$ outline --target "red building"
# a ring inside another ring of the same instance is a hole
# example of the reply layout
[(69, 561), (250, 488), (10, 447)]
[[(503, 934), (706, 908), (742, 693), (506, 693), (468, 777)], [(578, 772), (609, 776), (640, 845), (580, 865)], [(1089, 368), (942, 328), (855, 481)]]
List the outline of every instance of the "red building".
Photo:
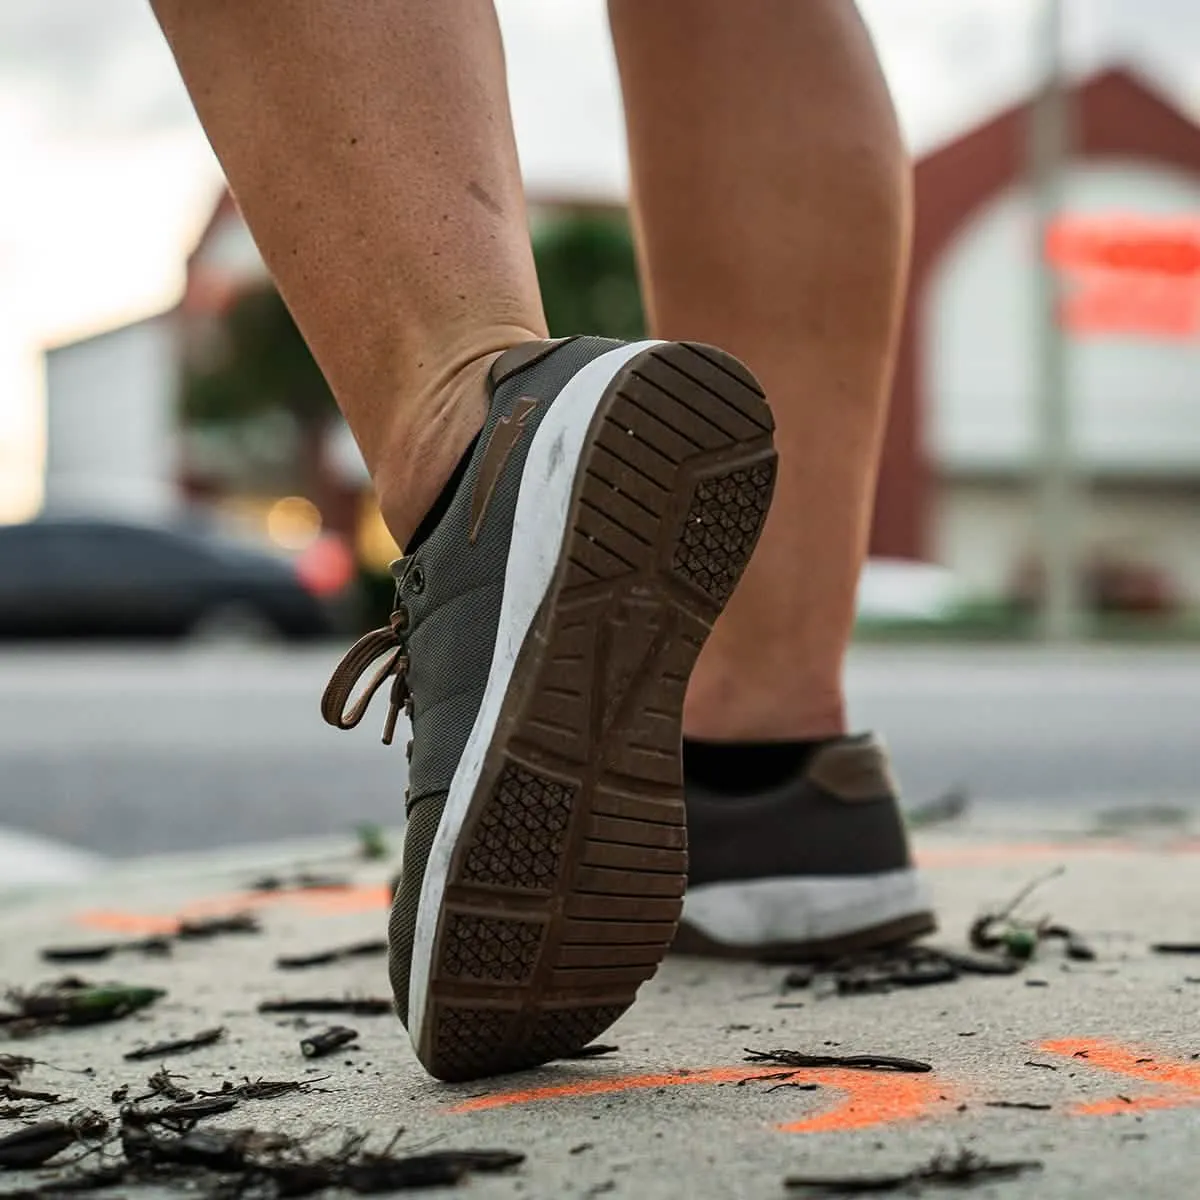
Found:
[[(1067, 276), (1064, 320), (1067, 326), (1070, 409), (1080, 467), (1089, 480), (1090, 498), (1083, 532), (1087, 552), (1129, 554), (1168, 568), (1191, 596), (1200, 596), (1200, 307), (1200, 127), (1150, 87), (1123, 70), (1108, 70), (1083, 82), (1071, 95), (1073, 158), (1064, 180), (1065, 210), (1048, 251)], [(1035, 515), (1027, 499), (1034, 444), (1034, 271), (1038, 250), (1026, 162), (1030, 112), (1025, 105), (1013, 108), (925, 156), (916, 165), (916, 225), (908, 299), (877, 501), (871, 549), (875, 555), (940, 559), (986, 590), (996, 590), (1033, 545)]]

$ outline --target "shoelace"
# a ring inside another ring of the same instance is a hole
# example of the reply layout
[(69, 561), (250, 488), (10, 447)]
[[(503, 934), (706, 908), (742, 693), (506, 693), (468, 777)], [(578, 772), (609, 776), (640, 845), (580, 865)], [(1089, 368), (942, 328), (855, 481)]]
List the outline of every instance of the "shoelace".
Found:
[[(401, 709), (412, 717), (412, 699), (407, 682), (408, 659), (407, 652), (408, 611), (402, 604), (392, 614), (388, 625), (364, 635), (349, 649), (335, 669), (322, 696), (321, 713), (326, 722), (343, 730), (353, 728), (359, 724), (376, 693), (389, 678), (393, 679), (388, 710), (382, 740), (385, 745), (390, 745)], [(349, 710), (347, 706), (358, 684), (374, 663), (386, 653), (387, 658)], [(412, 744), (410, 740), (406, 752), (411, 760)]]

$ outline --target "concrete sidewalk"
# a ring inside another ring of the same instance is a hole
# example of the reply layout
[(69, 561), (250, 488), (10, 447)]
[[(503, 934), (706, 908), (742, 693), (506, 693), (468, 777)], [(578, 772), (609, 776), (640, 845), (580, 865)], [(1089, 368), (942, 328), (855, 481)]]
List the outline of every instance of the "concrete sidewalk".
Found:
[[(1200, 841), (1179, 829), (1108, 839), (1009, 812), (918, 835), (919, 851), (937, 890), (946, 945), (962, 945), (967, 925), (983, 906), (1004, 901), (1026, 881), (1061, 863), (1066, 873), (1040, 890), (1028, 907), (1079, 929), (1099, 951), (1096, 963), (1066, 963), (1053, 947), (1021, 974), (859, 997), (819, 999), (807, 991), (781, 992), (785, 969), (671, 959), (644, 990), (639, 1004), (603, 1039), (620, 1047), (616, 1053), (466, 1086), (443, 1086), (424, 1077), (392, 1015), (295, 1018), (257, 1013), (260, 1000), (323, 996), (387, 996), (383, 959), (365, 958), (288, 972), (274, 966), (276, 956), (311, 952), (382, 936), (390, 863), (355, 863), (346, 844), (314, 843), (207, 858), (163, 860), (103, 876), (80, 890), (48, 892), (0, 903), (0, 983), (21, 989), (71, 973), (167, 989), (159, 1003), (118, 1023), (0, 1044), (0, 1050), (46, 1061), (23, 1078), (25, 1088), (60, 1091), (115, 1118), (112, 1090), (127, 1084), (135, 1096), (159, 1062), (125, 1062), (122, 1054), (141, 1045), (224, 1025), (227, 1038), (215, 1046), (162, 1060), (195, 1088), (214, 1089), (224, 1080), (326, 1078), (320, 1092), (247, 1103), (205, 1125), (302, 1132), (332, 1125), (377, 1132), (379, 1145), (404, 1125), (401, 1148), (438, 1138), (438, 1148), (507, 1148), (527, 1154), (525, 1165), (506, 1175), (473, 1177), (464, 1187), (474, 1196), (772, 1197), (785, 1195), (784, 1176), (905, 1171), (940, 1152), (969, 1148), (994, 1159), (1041, 1159), (1042, 1172), (975, 1187), (973, 1195), (1055, 1197), (1195, 1197), (1200, 1140), (1200, 959), (1152, 954), (1153, 941), (1200, 941)], [(39, 948), (169, 930), (182, 915), (206, 915), (256, 910), (264, 932), (180, 944), (168, 960), (124, 953), (104, 963), (63, 966), (39, 961)], [(901, 1055), (932, 1063), (929, 1075), (817, 1069), (783, 1082), (817, 1083), (815, 1091), (755, 1078), (781, 1069), (744, 1063), (745, 1047), (823, 1053)], [(332, 1022), (359, 1030), (358, 1046), (311, 1064), (299, 1051), (301, 1036)], [(298, 867), (346, 877), (351, 886), (318, 890), (247, 891), (264, 874), (288, 875)], [(37, 1173), (0, 1174), (0, 1194), (38, 1181)], [(0, 1137), (21, 1124), (0, 1118)]]

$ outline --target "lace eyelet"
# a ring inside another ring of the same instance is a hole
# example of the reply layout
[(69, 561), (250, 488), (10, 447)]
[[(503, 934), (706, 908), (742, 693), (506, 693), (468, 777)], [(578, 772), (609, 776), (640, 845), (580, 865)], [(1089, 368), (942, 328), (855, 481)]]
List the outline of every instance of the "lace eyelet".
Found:
[(409, 574), (408, 579), (408, 587), (410, 592), (415, 595), (419, 595), (423, 593), (425, 586), (425, 578), (423, 570), (419, 565), (414, 565)]

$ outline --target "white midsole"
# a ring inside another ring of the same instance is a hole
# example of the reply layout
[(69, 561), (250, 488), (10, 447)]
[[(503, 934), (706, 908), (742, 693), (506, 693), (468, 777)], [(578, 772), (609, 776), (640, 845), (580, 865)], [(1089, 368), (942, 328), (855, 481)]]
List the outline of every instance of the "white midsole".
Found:
[(591, 420), (611, 380), (630, 359), (659, 343), (649, 340), (622, 346), (597, 357), (580, 369), (552, 402), (531, 443), (519, 487), (496, 642), (483, 700), (450, 786), (447, 800), (425, 870), (416, 921), (408, 997), (409, 1033), (415, 1047), (420, 1047), (428, 1002), (430, 973), (447, 878), (461, 829), (467, 817), (520, 650), (554, 576), (563, 545), (573, 488)]
[(773, 943), (800, 943), (844, 936), (932, 909), (926, 883), (912, 868), (858, 877), (784, 877), (702, 885), (687, 889), (681, 919), (717, 942), (735, 946), (753, 947)]

